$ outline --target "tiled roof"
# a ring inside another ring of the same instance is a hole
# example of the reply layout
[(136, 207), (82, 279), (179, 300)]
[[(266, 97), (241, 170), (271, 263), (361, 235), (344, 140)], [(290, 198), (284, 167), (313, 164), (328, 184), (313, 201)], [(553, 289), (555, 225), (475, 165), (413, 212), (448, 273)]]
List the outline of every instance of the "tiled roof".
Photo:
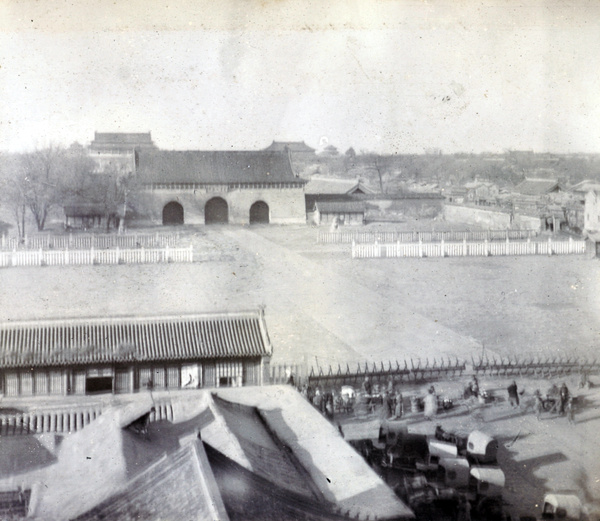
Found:
[(305, 187), (305, 193), (318, 195), (333, 194), (337, 195), (353, 193), (358, 189), (364, 193), (372, 193), (372, 190), (368, 188), (362, 183), (355, 179), (325, 178), (313, 176)]
[(315, 149), (310, 147), (303, 142), (280, 142), (274, 141), (264, 150), (271, 151), (283, 151), (287, 149), (292, 152), (304, 152), (308, 153), (311, 152), (315, 152)]
[(223, 419), (228, 428), (237, 439), (254, 473), (293, 492), (313, 499), (322, 500), (323, 496), (318, 489), (311, 481), (307, 473), (289, 450), (285, 446), (269, 429), (257, 408), (227, 401), (213, 394), (213, 401), (218, 413)]
[(523, 195), (543, 195), (549, 193), (558, 187), (558, 181), (553, 179), (533, 178), (527, 178), (514, 188), (516, 192)]
[(108, 145), (146, 145), (144, 146), (153, 145), (150, 132), (144, 133), (109, 133), (95, 132), (94, 142), (92, 140), (91, 147), (100, 146), (104, 147)]
[(140, 361), (168, 361), (215, 358), (253, 357), (270, 354), (271, 349), (263, 312), (247, 312), (173, 316), (167, 317), (120, 317), (20, 322), (11, 322), (0, 324), (0, 368), (23, 367), (35, 367)]
[(358, 201), (320, 201), (315, 204), (318, 210), (323, 213), (365, 213), (365, 203)]
[(249, 519), (259, 519), (263, 521), (342, 521), (350, 519), (342, 513), (336, 512), (335, 505), (328, 501), (311, 498), (297, 494), (245, 468), (205, 443), (206, 454), (210, 463), (224, 503), (231, 521), (245, 521)]
[(139, 167), (137, 171), (142, 183), (147, 184), (157, 183), (198, 184), (291, 183), (303, 184), (307, 181), (295, 176), (287, 153), (256, 151), (140, 151), (139, 156)]
[(584, 193), (585, 194), (590, 191), (600, 192), (600, 183), (596, 181), (592, 180), (585, 180), (571, 187), (570, 190), (572, 192)]
[(183, 447), (176, 452), (165, 456), (151, 467), (128, 483), (124, 490), (101, 503), (86, 513), (76, 518), (76, 521), (97, 521), (110, 519), (112, 521), (128, 521), (132, 519), (192, 519), (200, 521), (229, 520), (201, 440), (198, 440)]

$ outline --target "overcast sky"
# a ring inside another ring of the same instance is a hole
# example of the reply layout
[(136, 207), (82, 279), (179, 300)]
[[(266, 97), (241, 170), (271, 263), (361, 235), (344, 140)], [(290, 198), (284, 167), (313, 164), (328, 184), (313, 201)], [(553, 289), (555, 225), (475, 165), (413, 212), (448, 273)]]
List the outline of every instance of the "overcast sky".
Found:
[(447, 152), (500, 152), (506, 149), (565, 152), (600, 152), (600, 1), (425, 1), (221, 0), (217, 2), (137, 0), (117, 2), (101, 0), (51, 1), (0, 0), (0, 150), (26, 150), (51, 144), (89, 143), (96, 132), (151, 132), (156, 145), (164, 149), (255, 149), (267, 147), (273, 140), (303, 141), (316, 148), (330, 142), (343, 152), (348, 148), (381, 152), (416, 153), (435, 147)]

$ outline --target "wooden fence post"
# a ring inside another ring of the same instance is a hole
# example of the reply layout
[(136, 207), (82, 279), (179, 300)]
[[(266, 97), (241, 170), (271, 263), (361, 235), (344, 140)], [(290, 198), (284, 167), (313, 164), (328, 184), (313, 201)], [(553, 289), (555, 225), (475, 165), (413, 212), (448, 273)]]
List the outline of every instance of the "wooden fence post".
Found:
[(548, 239), (548, 255), (551, 256), (552, 254), (552, 240), (550, 236)]

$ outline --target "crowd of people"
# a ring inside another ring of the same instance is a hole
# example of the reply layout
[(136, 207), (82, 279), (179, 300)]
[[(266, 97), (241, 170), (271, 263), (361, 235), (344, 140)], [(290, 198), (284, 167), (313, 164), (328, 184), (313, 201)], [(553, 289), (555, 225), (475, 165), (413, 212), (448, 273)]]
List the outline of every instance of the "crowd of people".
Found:
[[(393, 420), (402, 418), (405, 414), (405, 403), (411, 412), (423, 412), (425, 420), (433, 420), (441, 406), (440, 399), (432, 384), (423, 397), (413, 393), (405, 399), (399, 384), (390, 375), (385, 384), (375, 383), (366, 375), (358, 391), (347, 385), (338, 390), (332, 387), (324, 388), (318, 385), (313, 388), (307, 382), (298, 389), (306, 399), (326, 417), (333, 419), (336, 413), (353, 413), (359, 416), (377, 412), (381, 420)], [(555, 383), (548, 391), (544, 397), (538, 388), (533, 395), (533, 408), (539, 420), (542, 413), (547, 412), (567, 417), (568, 421), (574, 424), (575, 400), (564, 381), (559, 388)], [(473, 376), (464, 390), (463, 398), (467, 400), (475, 400), (481, 403), (486, 403), (497, 398), (481, 388), (477, 377)], [(519, 389), (515, 379), (506, 388), (508, 402), (512, 408), (521, 409), (524, 391)], [(288, 384), (295, 385), (293, 376), (289, 375)], [(584, 386), (589, 384), (589, 378), (582, 379)]]

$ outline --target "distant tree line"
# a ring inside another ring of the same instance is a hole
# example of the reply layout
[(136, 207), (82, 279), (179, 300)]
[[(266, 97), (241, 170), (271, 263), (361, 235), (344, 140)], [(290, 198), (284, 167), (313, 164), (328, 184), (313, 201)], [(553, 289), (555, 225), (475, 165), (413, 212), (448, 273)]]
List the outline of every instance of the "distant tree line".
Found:
[(355, 178), (359, 177), (373, 189), (386, 193), (402, 191), (407, 184), (416, 182), (461, 185), (477, 178), (492, 181), (500, 187), (513, 187), (528, 177), (542, 177), (556, 179), (566, 185), (571, 185), (586, 179), (590, 179), (600, 181), (600, 155), (571, 155), (526, 153), (482, 154), (443, 154), (439, 153), (419, 154), (399, 154), (385, 155), (364, 151), (357, 153), (351, 146), (344, 154), (330, 155), (332, 154), (318, 155), (311, 159), (302, 158), (299, 170), (305, 175), (319, 174), (337, 177)]

